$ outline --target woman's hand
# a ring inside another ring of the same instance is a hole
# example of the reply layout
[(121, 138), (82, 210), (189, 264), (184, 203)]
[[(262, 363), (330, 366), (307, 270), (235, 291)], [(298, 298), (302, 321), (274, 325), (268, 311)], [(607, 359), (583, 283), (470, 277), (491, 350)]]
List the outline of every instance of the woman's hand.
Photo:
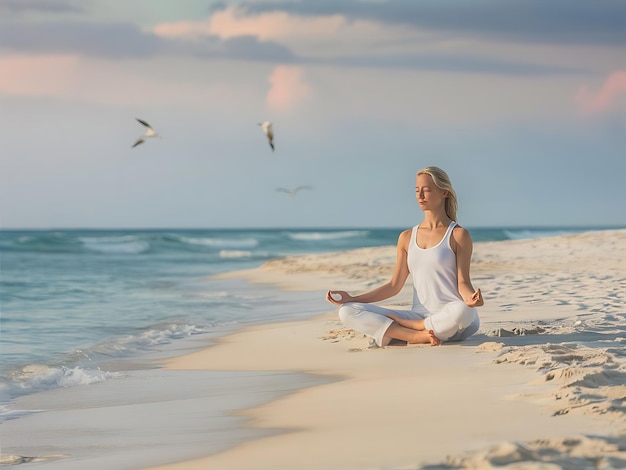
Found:
[(468, 300), (465, 300), (465, 303), (470, 307), (478, 307), (484, 305), (484, 302), (481, 291), (480, 289), (477, 289)]
[(341, 305), (347, 302), (350, 302), (352, 298), (347, 292), (343, 291), (337, 291), (329, 290), (326, 295), (326, 300), (335, 305)]

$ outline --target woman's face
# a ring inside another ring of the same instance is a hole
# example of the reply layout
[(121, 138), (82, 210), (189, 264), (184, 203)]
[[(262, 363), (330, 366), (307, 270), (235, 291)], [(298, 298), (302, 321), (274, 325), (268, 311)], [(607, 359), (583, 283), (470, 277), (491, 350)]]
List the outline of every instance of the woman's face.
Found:
[(445, 201), (445, 197), (447, 192), (442, 190), (436, 186), (431, 176), (427, 174), (419, 174), (416, 178), (416, 198), (422, 210), (435, 210), (443, 207)]

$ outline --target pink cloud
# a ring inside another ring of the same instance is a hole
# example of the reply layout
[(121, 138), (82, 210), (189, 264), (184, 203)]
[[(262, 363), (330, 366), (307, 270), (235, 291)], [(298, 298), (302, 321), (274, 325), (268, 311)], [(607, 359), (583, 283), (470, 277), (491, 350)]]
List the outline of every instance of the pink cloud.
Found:
[(154, 34), (164, 37), (192, 37), (211, 35), (227, 38), (246, 35), (252, 35), (257, 37), (261, 40), (301, 37), (325, 37), (335, 34), (348, 23), (342, 15), (323, 16), (308, 18), (303, 18), (282, 12), (275, 12), (249, 16), (243, 11), (231, 7), (217, 12), (206, 20), (196, 21), (183, 21), (157, 24), (153, 29)]
[(279, 111), (288, 111), (311, 94), (311, 88), (306, 82), (302, 71), (299, 67), (289, 66), (278, 66), (273, 71), (269, 78), (271, 86), (266, 98), (267, 104), (271, 109)]
[(575, 102), (583, 112), (593, 114), (608, 111), (618, 106), (620, 98), (626, 97), (626, 71), (616, 71), (609, 75), (605, 82), (597, 92), (593, 92), (586, 84), (580, 85), (575, 96)]
[[(102, 103), (108, 106), (120, 106), (125, 107), (171, 105), (204, 108), (208, 105), (215, 106), (222, 105), (232, 113), (258, 96), (257, 83), (234, 83), (225, 76), (216, 79), (214, 68), (208, 65), (195, 68), (194, 80), (190, 80), (185, 66), (172, 68), (177, 71), (167, 75), (160, 74), (164, 67), (162, 61), (126, 61), (122, 67), (117, 63), (66, 55), (12, 55), (0, 58), (0, 96), (22, 97), (27, 96), (72, 100), (88, 103)], [(266, 70), (265, 66), (259, 66), (259, 70)], [(246, 71), (252, 66), (246, 65)]]
[(47, 56), (23, 56), (18, 55), (0, 58), (0, 94), (19, 96), (65, 96), (70, 93), (75, 81), (73, 77), (79, 61), (78, 57), (53, 55)]

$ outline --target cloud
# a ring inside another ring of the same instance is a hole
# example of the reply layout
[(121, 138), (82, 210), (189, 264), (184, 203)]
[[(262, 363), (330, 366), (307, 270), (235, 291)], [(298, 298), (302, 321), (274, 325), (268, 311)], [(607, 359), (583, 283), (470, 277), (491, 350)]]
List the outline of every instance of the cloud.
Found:
[(166, 49), (166, 44), (156, 36), (142, 32), (138, 27), (130, 23), (93, 23), (69, 21), (57, 22), (13, 22), (3, 24), (0, 30), (0, 49), (39, 54), (69, 54), (113, 58), (145, 57), (152, 56)]
[[(464, 50), (455, 53), (433, 41), (431, 35), (418, 32), (407, 27), (359, 19), (352, 19), (340, 14), (324, 16), (301, 16), (283, 11), (252, 13), (244, 9), (230, 6), (216, 11), (207, 19), (196, 21), (183, 21), (159, 24), (153, 28), (154, 33), (164, 38), (194, 40), (218, 36), (226, 41), (234, 41), (241, 37), (255, 37), (262, 41), (272, 40), (290, 45), (281, 58), (278, 49), (272, 53), (266, 52), (267, 58), (293, 63), (305, 63), (349, 67), (370, 67), (388, 69), (406, 69), (533, 76), (563, 74), (583, 74), (588, 72), (584, 68), (534, 63), (510, 58), (484, 57), (465, 51), (471, 49), (471, 45), (466, 45)], [(233, 54), (233, 57), (250, 57), (250, 54)], [(312, 7), (311, 11), (319, 11)]]
[(80, 13), (84, 11), (82, 8), (63, 0), (3, 0), (0, 3), (0, 13), (9, 15), (14, 14), (18, 14), (34, 12), (45, 13)]
[(222, 38), (231, 38), (239, 36), (255, 36), (262, 40), (277, 39), (283, 39), (306, 36), (317, 38), (336, 34), (338, 30), (348, 22), (341, 14), (309, 18), (292, 15), (284, 11), (276, 11), (249, 16), (245, 11), (234, 7), (228, 7), (223, 10), (216, 10), (207, 20), (195, 21), (183, 21), (159, 24), (152, 29), (158, 35), (164, 37), (179, 37), (218, 36)]
[(482, 0), (470, 2), (463, 0), (449, 0), (445, 2), (438, 0), (401, 0), (368, 2), (360, 0), (317, 0), (313, 1), (260, 1), (239, 3), (239, 8), (253, 14), (272, 12), (284, 12), (294, 15), (310, 17), (336, 15), (341, 15), (350, 20), (361, 19), (398, 25), (404, 25), (442, 33), (502, 40), (538, 43), (571, 44), (599, 44), (626, 45), (626, 3), (614, 0), (552, 0), (548, 2), (541, 0)]
[(288, 111), (307, 98), (311, 95), (311, 87), (306, 83), (302, 69), (298, 67), (281, 65), (275, 68), (269, 78), (271, 86), (266, 98), (267, 103), (270, 109), (282, 112)]
[[(183, 56), (206, 60), (223, 59), (267, 62), (271, 64), (308, 64), (358, 68), (405, 69), (467, 73), (531, 76), (546, 76), (558, 74), (585, 74), (587, 70), (577, 65), (537, 58), (530, 47), (516, 56), (505, 50), (505, 45), (498, 51), (485, 26), (485, 37), (471, 38), (483, 22), (498, 24), (499, 3), (478, 2), (471, 16), (478, 26), (472, 30), (473, 21), (457, 18), (454, 9), (439, 7), (440, 3), (405, 1), (381, 2), (346, 0), (341, 2), (318, 0), (314, 2), (247, 2), (237, 7), (227, 6), (213, 7), (205, 20), (161, 23), (148, 30), (132, 23), (83, 21), (20, 21), (0, 22), (0, 51), (21, 54), (77, 55), (90, 58), (123, 59)], [(54, 0), (49, 4), (59, 9), (70, 8), (71, 3)], [(29, 0), (24, 5), (43, 8), (43, 1)], [(507, 0), (516, 9), (526, 8), (517, 0)], [(493, 18), (487, 14), (487, 5), (495, 11)], [(470, 14), (462, 1), (458, 7)], [(520, 26), (534, 22), (520, 21)], [(613, 34), (612, 27), (607, 27), (608, 34)], [(10, 5), (17, 5), (16, 0), (10, 0)]]
[[(0, 99), (15, 98), (19, 99), (28, 97), (49, 98), (60, 102), (83, 103), (125, 108), (148, 107), (155, 109), (159, 107), (170, 107), (206, 110), (216, 108), (221, 109), (220, 117), (236, 114), (241, 115), (241, 110), (254, 106), (262, 107), (264, 94), (266, 90), (257, 78), (268, 70), (265, 64), (234, 64), (237, 71), (218, 69), (213, 64), (197, 61), (190, 64), (190, 58), (156, 59), (147, 61), (131, 60), (113, 67), (109, 61), (66, 55), (51, 55), (45, 56), (23, 54), (0, 57)], [(251, 74), (233, 81), (233, 76), (240, 76), (246, 73)], [(52, 102), (47, 99), (37, 102)]]
[(586, 84), (580, 85), (575, 96), (575, 102), (584, 113), (593, 114), (610, 111), (617, 107), (621, 103), (626, 104), (626, 71), (617, 71), (610, 74), (600, 89), (596, 92), (592, 91)]
[(162, 37), (150, 31), (144, 31), (132, 23), (100, 23), (69, 21), (43, 22), (12, 22), (3, 24), (0, 28), (0, 50), (18, 53), (61, 55), (65, 54), (96, 58), (116, 59), (145, 58), (170, 55), (209, 58), (279, 62), (294, 62), (294, 54), (286, 47), (270, 41), (260, 41), (252, 36), (239, 36), (223, 39), (214, 35), (190, 40), (176, 37)]
[(372, 55), (365, 57), (337, 57), (320, 61), (327, 65), (358, 67), (370, 67), (392, 69), (405, 69), (480, 74), (526, 76), (574, 75), (588, 74), (588, 70), (578, 67), (571, 67), (528, 63), (526, 62), (476, 56), (470, 57), (465, 55), (453, 54), (413, 53), (415, 54), (382, 55)]
[(215, 37), (209, 40), (212, 42), (212, 47), (201, 47), (197, 49), (194, 55), (209, 58), (225, 58), (239, 60), (246, 60), (276, 62), (292, 62), (296, 60), (295, 55), (287, 48), (279, 44), (272, 42), (263, 42), (252, 36), (238, 36), (222, 40)]

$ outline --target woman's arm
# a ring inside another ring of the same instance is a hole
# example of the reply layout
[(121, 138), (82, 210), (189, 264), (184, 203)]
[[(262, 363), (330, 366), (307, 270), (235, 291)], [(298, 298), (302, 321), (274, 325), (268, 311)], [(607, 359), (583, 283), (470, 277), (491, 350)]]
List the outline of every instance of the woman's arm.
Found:
[(469, 231), (459, 226), (454, 228), (452, 235), (454, 242), (453, 250), (455, 251), (457, 264), (458, 290), (465, 303), (471, 307), (483, 306), (484, 302), (480, 289), (474, 291), (470, 277), (470, 266), (473, 247), (473, 243)]
[(391, 280), (385, 284), (370, 291), (359, 295), (353, 296), (344, 291), (329, 290), (326, 295), (326, 299), (337, 306), (349, 302), (373, 303), (387, 299), (399, 293), (406, 281), (409, 273), (407, 259), (408, 242), (411, 237), (412, 229), (407, 229), (398, 236), (396, 262), (393, 274)]

